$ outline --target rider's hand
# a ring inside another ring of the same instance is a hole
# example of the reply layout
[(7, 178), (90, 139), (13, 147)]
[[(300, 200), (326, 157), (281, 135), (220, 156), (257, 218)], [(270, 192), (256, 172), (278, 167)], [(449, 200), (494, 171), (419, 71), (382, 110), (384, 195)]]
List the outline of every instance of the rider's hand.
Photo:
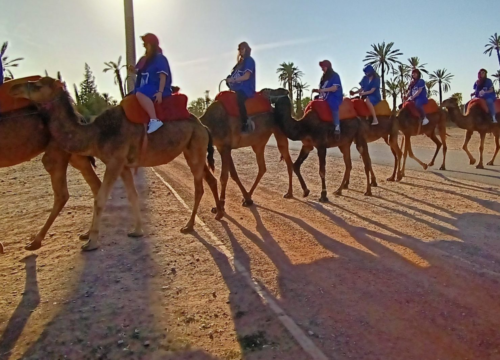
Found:
[(482, 97), (483, 97), (485, 93), (482, 89), (479, 93), (479, 96)]
[(312, 93), (319, 93), (320, 92), (319, 89), (314, 89), (313, 88)]
[(350, 93), (350, 96), (352, 96), (356, 94), (356, 92), (351, 90), (349, 93)]
[(161, 104), (162, 102), (162, 94), (161, 92), (157, 92), (154, 96), (155, 100), (156, 103)]

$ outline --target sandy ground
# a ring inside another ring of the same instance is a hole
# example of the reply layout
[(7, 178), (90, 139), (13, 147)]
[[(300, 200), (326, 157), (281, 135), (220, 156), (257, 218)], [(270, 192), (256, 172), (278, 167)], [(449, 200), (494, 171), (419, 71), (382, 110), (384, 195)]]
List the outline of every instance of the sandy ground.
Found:
[[(308, 199), (302, 199), (298, 181), (294, 178), (295, 200), (282, 199), (287, 186), (287, 174), (275, 148), (266, 151), (268, 170), (254, 196), (254, 207), (241, 208), (241, 197), (234, 183), (230, 181), (224, 221), (216, 222), (210, 212), (213, 200), (207, 188), (199, 213), (212, 232), (323, 354), (333, 359), (500, 359), (500, 295), (499, 188), (443, 178), (430, 173), (407, 171), (407, 178), (402, 183), (386, 183), (390, 168), (375, 166), (380, 185), (371, 197), (364, 197), (364, 180), (360, 163), (355, 162), (350, 189), (341, 198), (332, 195), (342, 177), (342, 160), (328, 157), (327, 170), (330, 203), (318, 204), (320, 189), (316, 156), (312, 155), (302, 169), (312, 193)], [(126, 235), (131, 218), (123, 186), (116, 185), (107, 207), (101, 230), (102, 247), (97, 252), (81, 254), (77, 234), (86, 230), (91, 219), (92, 194), (74, 169), (69, 174), (70, 201), (52, 228), (43, 248), (34, 254), (23, 250), (23, 245), (43, 223), (52, 203), (49, 179), (39, 161), (0, 170), (0, 228), (7, 253), (0, 257), (0, 359), (310, 359), (268, 306), (247, 283), (200, 225), (192, 235), (178, 233), (190, 215), (150, 168), (140, 172), (136, 178), (142, 201), (146, 235), (143, 239), (128, 239)], [(154, 169), (192, 206), (193, 181), (182, 157), (170, 164)], [(242, 181), (249, 188), (257, 172), (253, 154), (248, 148), (233, 152)]]

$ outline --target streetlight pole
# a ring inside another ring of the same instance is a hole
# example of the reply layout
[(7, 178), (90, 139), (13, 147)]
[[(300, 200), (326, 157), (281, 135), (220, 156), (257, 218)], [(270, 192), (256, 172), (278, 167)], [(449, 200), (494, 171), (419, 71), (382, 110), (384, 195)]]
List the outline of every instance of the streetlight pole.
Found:
[[(124, 0), (125, 21), (126, 47), (126, 57), (127, 67), (130, 65), (135, 66), (136, 64), (135, 36), (134, 25), (133, 0)], [(127, 93), (134, 89), (135, 81), (135, 74), (131, 73), (127, 70), (128, 74), (127, 81)]]

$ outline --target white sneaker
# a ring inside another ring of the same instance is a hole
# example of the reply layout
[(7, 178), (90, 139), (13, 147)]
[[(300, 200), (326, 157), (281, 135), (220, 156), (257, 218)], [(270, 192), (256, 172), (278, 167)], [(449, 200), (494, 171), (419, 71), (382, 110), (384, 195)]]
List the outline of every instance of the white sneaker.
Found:
[(377, 118), (374, 118), (374, 119), (371, 124), (372, 125), (378, 125), (379, 123)]
[(163, 122), (162, 122), (157, 119), (150, 119), (150, 123), (149, 121), (147, 133), (150, 134), (154, 132), (163, 126)]
[(422, 125), (426, 126), (425, 125), (429, 124), (429, 120), (425, 117), (422, 122)]
[(495, 117), (491, 118), (494, 120), (492, 121), (493, 123), (497, 123), (497, 121)]

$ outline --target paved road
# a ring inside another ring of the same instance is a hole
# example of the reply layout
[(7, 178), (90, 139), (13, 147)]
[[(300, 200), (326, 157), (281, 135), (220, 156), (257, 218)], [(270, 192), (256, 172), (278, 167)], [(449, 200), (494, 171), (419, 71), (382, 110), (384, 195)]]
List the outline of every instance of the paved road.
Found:
[[(486, 169), (480, 170), (475, 168), (475, 166), (468, 165), (468, 158), (464, 151), (448, 150), (446, 163), (447, 171), (442, 171), (438, 170), (442, 161), (442, 153), (440, 152), (437, 157), (435, 166), (431, 169), (426, 170), (438, 174), (444, 178), (454, 178), (472, 181), (496, 186), (500, 185), (500, 158), (497, 158), (497, 165), (493, 166), (486, 166)], [(369, 144), (370, 155), (373, 163), (393, 167), (393, 157), (388, 146), (384, 144), (374, 143)], [(429, 162), (434, 154), (434, 150), (423, 148), (413, 146), (414, 154), (420, 159), (425, 162)], [(424, 171), (419, 164), (408, 157), (406, 169)], [(327, 154), (330, 156), (341, 157), (341, 152), (336, 148), (328, 150)], [(296, 150), (300, 150), (302, 143), (300, 142), (290, 141), (290, 148)], [(360, 161), (359, 157), (353, 144), (353, 160)], [(273, 136), (267, 145), (276, 147), (276, 143)], [(486, 155), (486, 159), (485, 163), (491, 159), (491, 155)], [(472, 151), (477, 160), (479, 155)]]

